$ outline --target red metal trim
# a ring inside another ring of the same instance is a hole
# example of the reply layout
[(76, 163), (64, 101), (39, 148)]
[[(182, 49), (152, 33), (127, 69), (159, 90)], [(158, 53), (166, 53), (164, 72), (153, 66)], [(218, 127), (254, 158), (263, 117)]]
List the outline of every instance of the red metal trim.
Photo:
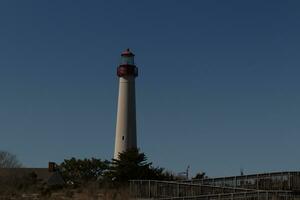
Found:
[(131, 49), (129, 49), (125, 50), (125, 51), (121, 53), (121, 56), (131, 57), (136, 56), (129, 50)]
[(119, 77), (130, 76), (134, 76), (134, 77), (138, 76), (138, 68), (134, 65), (120, 65), (117, 69), (117, 74)]
[(131, 57), (135, 56), (133, 53), (129, 52), (124, 52), (120, 55), (122, 56)]

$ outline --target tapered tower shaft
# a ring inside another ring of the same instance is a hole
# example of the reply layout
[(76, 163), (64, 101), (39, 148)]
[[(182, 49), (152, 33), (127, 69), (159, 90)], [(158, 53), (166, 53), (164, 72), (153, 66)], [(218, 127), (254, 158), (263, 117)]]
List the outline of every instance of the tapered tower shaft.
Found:
[(115, 139), (115, 143), (114, 158), (118, 160), (119, 153), (123, 152), (131, 148), (137, 148), (136, 120), (136, 115), (135, 92), (135, 78), (138, 74), (137, 72), (137, 68), (134, 63), (134, 54), (128, 49), (122, 53), (121, 56), (122, 61), (118, 68), (117, 73), (119, 77), (119, 88), (118, 101), (117, 118)]

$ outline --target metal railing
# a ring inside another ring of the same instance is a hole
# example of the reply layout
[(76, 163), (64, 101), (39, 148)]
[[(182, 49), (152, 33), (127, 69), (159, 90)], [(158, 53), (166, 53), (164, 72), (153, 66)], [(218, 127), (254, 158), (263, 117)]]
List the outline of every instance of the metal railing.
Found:
[(263, 192), (254, 192), (234, 193), (223, 194), (211, 195), (189, 196), (183, 197), (161, 198), (157, 199), (164, 200), (293, 200), (295, 199), (295, 195), (290, 192), (281, 192), (269, 191), (265, 191)]
[(224, 187), (205, 185), (186, 183), (171, 181), (166, 181), (144, 180), (130, 180), (130, 193), (133, 198), (158, 198), (177, 197), (196, 196), (203, 195), (218, 194), (231, 193), (256, 191), (251, 189), (238, 188)]
[(182, 182), (194, 184), (208, 185), (224, 187), (245, 188), (249, 189), (262, 190), (300, 190), (300, 172), (296, 172), (280, 172), (268, 173), (248, 175), (238, 176), (225, 177), (215, 178), (199, 179), (184, 181)]
[(300, 194), (300, 172), (279, 172), (275, 173), (269, 173), (249, 175), (215, 178), (211, 178), (195, 180), (177, 181), (166, 181), (144, 180), (130, 180), (130, 192), (132, 198), (161, 199), (180, 199), (219, 200), (275, 200), (288, 200), (297, 198), (300, 200), (298, 194)]

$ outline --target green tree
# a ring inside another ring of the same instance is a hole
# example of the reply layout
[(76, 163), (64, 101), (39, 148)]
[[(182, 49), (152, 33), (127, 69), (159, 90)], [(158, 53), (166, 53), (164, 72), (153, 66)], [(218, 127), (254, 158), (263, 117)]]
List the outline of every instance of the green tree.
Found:
[(153, 167), (151, 162), (147, 162), (147, 158), (145, 154), (138, 151), (140, 150), (137, 149), (130, 149), (125, 152), (119, 154), (118, 159), (113, 159), (112, 161), (110, 173), (110, 178), (115, 181), (118, 182), (125, 182), (129, 180), (138, 179), (157, 179), (155, 180), (169, 179), (171, 176), (170, 177), (168, 173), (165, 173), (163, 168), (157, 167)]
[(72, 158), (68, 160), (66, 158), (63, 163), (60, 164), (60, 168), (62, 175), (66, 182), (71, 182), (75, 184), (78, 184), (95, 181), (103, 176), (105, 172), (109, 169), (109, 161), (105, 160), (103, 161), (100, 159), (90, 158), (92, 159), (80, 159)]
[(194, 179), (202, 179), (206, 178), (205, 174), (207, 173), (204, 172), (200, 172), (196, 174), (195, 177), (191, 178)]

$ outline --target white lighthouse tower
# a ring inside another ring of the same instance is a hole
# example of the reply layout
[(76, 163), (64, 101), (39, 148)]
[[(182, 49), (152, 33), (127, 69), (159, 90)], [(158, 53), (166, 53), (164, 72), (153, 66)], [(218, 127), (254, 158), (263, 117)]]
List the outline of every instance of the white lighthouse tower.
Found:
[(129, 149), (133, 148), (137, 148), (136, 127), (136, 115), (135, 92), (135, 78), (138, 74), (138, 69), (135, 65), (134, 60), (134, 54), (128, 49), (121, 53), (121, 62), (117, 70), (117, 74), (119, 78), (119, 88), (118, 103), (117, 118), (116, 129), (115, 142), (114, 159), (118, 159), (118, 155), (123, 152)]

